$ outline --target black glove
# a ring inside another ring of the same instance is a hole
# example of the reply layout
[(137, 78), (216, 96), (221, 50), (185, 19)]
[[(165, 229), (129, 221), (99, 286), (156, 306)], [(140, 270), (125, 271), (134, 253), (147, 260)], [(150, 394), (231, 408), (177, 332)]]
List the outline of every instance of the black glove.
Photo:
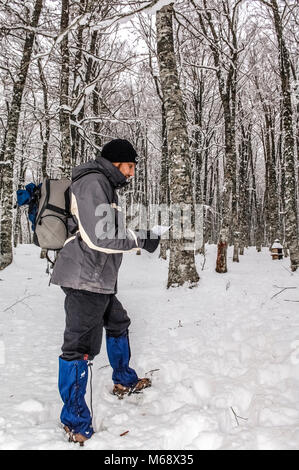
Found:
[(148, 238), (144, 239), (144, 244), (142, 248), (149, 252), (149, 253), (153, 253), (157, 248), (160, 242), (160, 236), (158, 236), (154, 234), (149, 230), (148, 232), (147, 230), (147, 237)]

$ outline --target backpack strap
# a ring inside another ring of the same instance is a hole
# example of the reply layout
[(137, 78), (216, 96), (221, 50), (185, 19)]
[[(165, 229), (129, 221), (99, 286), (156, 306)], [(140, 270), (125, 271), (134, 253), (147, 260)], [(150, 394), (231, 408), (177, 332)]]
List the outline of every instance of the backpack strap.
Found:
[(69, 215), (69, 211), (62, 209), (59, 207), (48, 203), (45, 207), (45, 209), (48, 209), (65, 216), (67, 216)]
[(65, 207), (68, 208), (70, 207), (70, 185), (66, 190), (64, 194), (65, 200)]

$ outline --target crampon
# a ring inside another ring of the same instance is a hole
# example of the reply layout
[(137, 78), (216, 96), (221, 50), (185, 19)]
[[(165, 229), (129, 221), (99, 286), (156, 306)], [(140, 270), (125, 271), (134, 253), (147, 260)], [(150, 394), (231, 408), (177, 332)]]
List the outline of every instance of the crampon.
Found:
[(113, 390), (113, 395), (116, 395), (119, 399), (123, 399), (125, 396), (129, 396), (132, 394), (136, 394), (141, 393), (143, 389), (150, 387), (152, 384), (150, 379), (148, 378), (141, 378), (143, 379), (139, 379), (136, 385), (132, 387), (127, 387), (120, 384), (115, 384)]
[(68, 426), (64, 425), (63, 428), (66, 433), (68, 437), (68, 441), (70, 442), (77, 443), (82, 447), (84, 446), (84, 442), (89, 439), (79, 433), (73, 433)]

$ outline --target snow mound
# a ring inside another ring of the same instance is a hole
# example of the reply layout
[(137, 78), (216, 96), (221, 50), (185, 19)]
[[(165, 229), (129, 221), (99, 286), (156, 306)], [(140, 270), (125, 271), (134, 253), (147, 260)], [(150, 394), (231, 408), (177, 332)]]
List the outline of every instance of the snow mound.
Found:
[(44, 411), (44, 406), (38, 401), (33, 399), (29, 399), (29, 400), (24, 401), (18, 405), (16, 407), (17, 410), (22, 411), (27, 413), (31, 413), (40, 412)]

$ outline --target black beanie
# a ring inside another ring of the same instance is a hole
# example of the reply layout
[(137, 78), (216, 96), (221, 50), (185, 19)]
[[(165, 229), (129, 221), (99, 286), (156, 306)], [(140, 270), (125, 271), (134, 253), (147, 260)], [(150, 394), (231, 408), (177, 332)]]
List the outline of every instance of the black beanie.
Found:
[(137, 154), (131, 143), (129, 141), (122, 139), (114, 139), (103, 146), (101, 156), (111, 162), (130, 162), (137, 163), (136, 158), (137, 160)]

